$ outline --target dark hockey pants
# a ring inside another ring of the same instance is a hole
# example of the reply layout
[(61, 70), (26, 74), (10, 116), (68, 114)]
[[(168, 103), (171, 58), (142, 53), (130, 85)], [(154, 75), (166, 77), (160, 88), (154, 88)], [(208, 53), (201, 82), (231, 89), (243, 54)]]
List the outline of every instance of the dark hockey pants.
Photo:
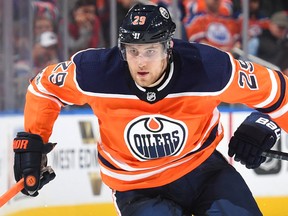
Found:
[(116, 191), (114, 194), (116, 203), (116, 207), (121, 216), (183, 216), (190, 215), (229, 216), (255, 216), (262, 215), (248, 187), (243, 179), (237, 171), (226, 160), (219, 152), (215, 151), (205, 162), (196, 169), (176, 181), (164, 186), (154, 188), (135, 190), (123, 192)]

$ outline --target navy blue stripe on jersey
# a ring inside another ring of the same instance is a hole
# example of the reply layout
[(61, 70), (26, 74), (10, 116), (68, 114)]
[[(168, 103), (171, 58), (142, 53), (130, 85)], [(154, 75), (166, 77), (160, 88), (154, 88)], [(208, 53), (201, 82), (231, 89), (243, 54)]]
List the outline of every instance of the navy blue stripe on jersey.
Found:
[(112, 169), (115, 170), (122, 170), (120, 169), (119, 169), (114, 166), (110, 163), (109, 164), (109, 160), (108, 162), (98, 151), (98, 158), (102, 163), (103, 164), (107, 167)]
[(280, 90), (281, 88), (280, 92), (280, 96), (276, 103), (275, 102), (272, 106), (265, 108), (261, 108), (255, 109), (258, 111), (264, 113), (269, 113), (274, 111), (278, 109), (282, 103), (284, 99), (285, 95), (286, 84), (285, 79), (283, 76), (284, 76), (282, 72), (278, 71), (276, 71), (278, 76), (279, 76), (280, 82), (281, 83)]

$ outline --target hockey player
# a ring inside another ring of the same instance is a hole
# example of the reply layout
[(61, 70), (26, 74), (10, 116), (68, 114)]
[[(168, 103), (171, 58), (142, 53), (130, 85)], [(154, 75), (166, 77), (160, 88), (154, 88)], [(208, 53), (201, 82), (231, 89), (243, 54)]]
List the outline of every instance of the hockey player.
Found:
[(101, 140), (98, 145), (98, 155), (102, 179), (112, 190), (117, 211), (121, 215), (145, 216), (197, 215), (262, 215), (250, 191), (242, 177), (224, 158), (216, 149), (223, 136), (223, 129), (220, 122), (220, 114), (217, 108), (220, 102), (233, 103), (242, 103), (259, 111), (250, 115), (237, 130), (229, 144), (229, 155), (244, 164), (249, 168), (256, 168), (266, 159), (260, 154), (273, 146), (277, 139), (280, 129), (277, 125), (288, 131), (288, 100), (287, 89), (288, 79), (280, 72), (274, 71), (251, 62), (236, 60), (230, 54), (209, 46), (172, 39), (176, 27), (165, 7), (138, 4), (130, 9), (119, 30), (119, 46), (109, 49), (90, 49), (78, 52), (68, 61), (49, 66), (41, 71), (32, 81), (28, 89), (24, 114), (25, 118), (25, 131), (18, 133), (14, 141), (15, 161), (14, 169), (16, 181), (24, 176), (25, 188), (22, 192), (31, 196), (36, 196), (40, 188), (55, 177), (54, 172), (46, 166), (46, 155), (54, 146), (49, 140), (55, 120), (59, 114), (61, 107), (74, 104), (79, 105), (89, 104), (99, 121)]

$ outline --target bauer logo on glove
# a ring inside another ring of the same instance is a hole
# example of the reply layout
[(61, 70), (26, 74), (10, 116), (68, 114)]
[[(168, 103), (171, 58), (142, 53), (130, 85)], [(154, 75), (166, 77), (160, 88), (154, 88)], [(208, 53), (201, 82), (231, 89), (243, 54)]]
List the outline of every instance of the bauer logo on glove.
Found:
[[(281, 130), (278, 125), (274, 122), (267, 116), (265, 117), (260, 117), (256, 120), (256, 124), (257, 123), (261, 124), (269, 128), (273, 131), (274, 131), (275, 134), (277, 138), (276, 143), (280, 138), (281, 134)], [(260, 114), (263, 115), (265, 114)]]

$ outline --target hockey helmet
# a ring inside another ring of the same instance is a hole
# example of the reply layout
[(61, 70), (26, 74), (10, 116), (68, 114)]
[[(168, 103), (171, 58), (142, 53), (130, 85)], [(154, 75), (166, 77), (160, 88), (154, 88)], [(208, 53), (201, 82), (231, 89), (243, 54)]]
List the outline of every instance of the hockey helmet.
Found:
[(123, 20), (122, 24), (119, 29), (119, 43), (127, 43), (140, 44), (162, 42), (171, 40), (173, 35), (175, 31), (176, 25), (172, 20), (170, 14), (166, 8), (161, 6), (151, 5), (137, 4), (131, 8), (128, 12)]

